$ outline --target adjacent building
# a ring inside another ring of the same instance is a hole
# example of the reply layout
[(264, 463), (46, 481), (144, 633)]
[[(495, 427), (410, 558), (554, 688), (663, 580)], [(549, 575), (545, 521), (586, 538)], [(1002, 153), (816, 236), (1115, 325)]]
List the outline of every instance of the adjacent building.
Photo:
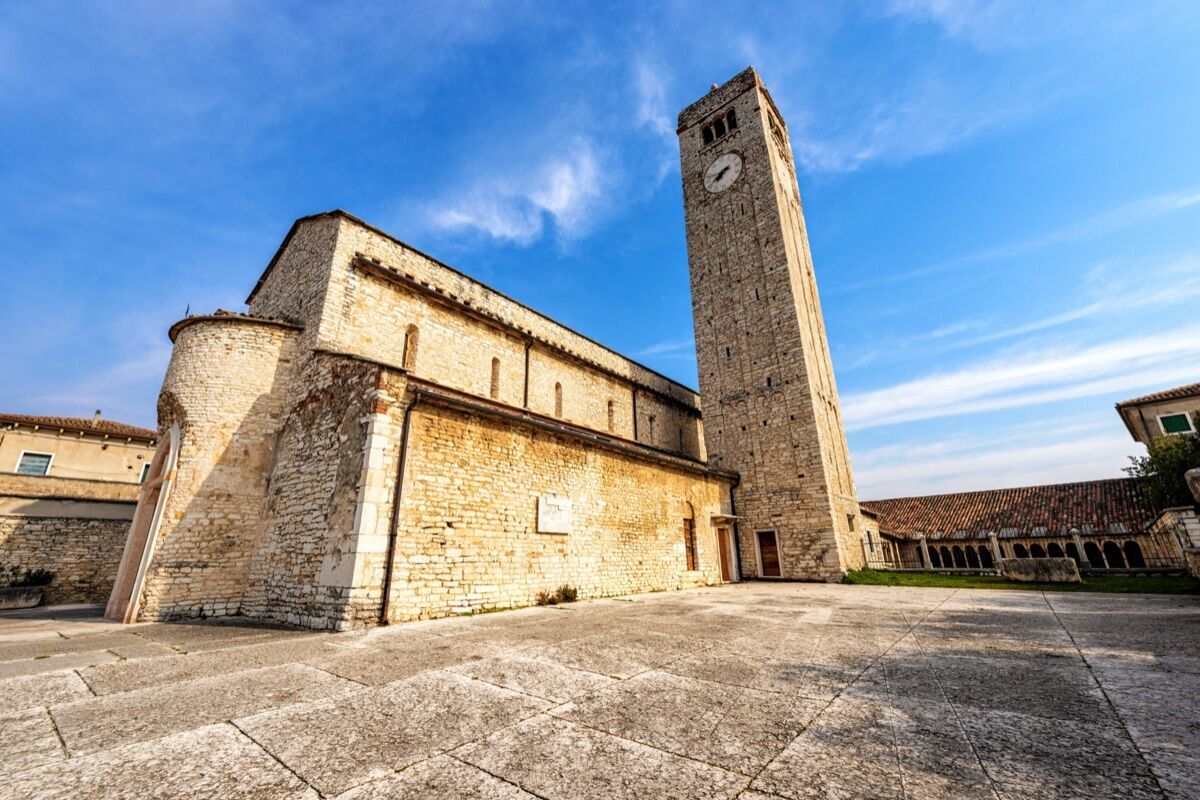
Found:
[(1194, 383), (1153, 393), (1118, 403), (1115, 408), (1134, 440), (1147, 444), (1162, 436), (1196, 432), (1196, 415), (1200, 413), (1200, 383)]
[(143, 480), (147, 475), (158, 437), (156, 431), (105, 419), (98, 412), (89, 419), (0, 413), (0, 568), (46, 569), (56, 575), (44, 594), (46, 603), (104, 602), (110, 593)]

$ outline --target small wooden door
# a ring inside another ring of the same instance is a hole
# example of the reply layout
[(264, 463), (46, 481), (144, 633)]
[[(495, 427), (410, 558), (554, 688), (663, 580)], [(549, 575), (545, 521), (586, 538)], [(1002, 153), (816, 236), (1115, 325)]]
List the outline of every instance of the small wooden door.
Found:
[(781, 577), (781, 570), (776, 535), (775, 531), (758, 531), (756, 534), (759, 553), (760, 573), (761, 577)]
[(718, 528), (717, 533), (717, 538), (720, 562), (720, 569), (721, 579), (724, 583), (732, 581), (730, 565), (729, 528)]

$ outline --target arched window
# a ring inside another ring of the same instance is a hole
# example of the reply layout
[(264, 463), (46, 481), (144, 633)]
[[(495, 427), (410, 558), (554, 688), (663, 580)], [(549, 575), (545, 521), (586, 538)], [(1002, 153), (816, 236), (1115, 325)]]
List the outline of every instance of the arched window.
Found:
[(1030, 556), (1024, 545), (1018, 543), (1013, 545), (1014, 558), (1026, 558)]
[(714, 137), (713, 130), (711, 126), (705, 126), (702, 131), (703, 144), (710, 144), (714, 141)]
[(719, 138), (725, 135), (726, 129), (724, 121), (718, 118), (713, 125), (715, 137)]
[(1074, 542), (1071, 542), (1066, 545), (1066, 555), (1074, 560), (1078, 566), (1081, 564), (1081, 558), (1077, 548)]
[(730, 110), (726, 117), (727, 125), (729, 130), (733, 130), (738, 127), (736, 115), (736, 110)]
[(950, 568), (954, 566), (950, 551), (946, 546), (942, 546), (940, 549), (941, 562), (943, 567)]
[(955, 567), (960, 568), (966, 568), (966, 561), (962, 549), (957, 545), (955, 545), (952, 550), (953, 554), (953, 562)]
[(981, 546), (979, 549), (979, 555), (980, 563), (983, 568), (992, 568), (994, 563), (990, 548), (986, 546)]
[(977, 552), (974, 547), (967, 546), (966, 549), (966, 556), (967, 566), (978, 569), (980, 565), (979, 562)]
[(1129, 540), (1124, 543), (1123, 549), (1127, 564), (1131, 568), (1144, 568), (1146, 564), (1140, 546), (1136, 541)]
[(1047, 556), (1053, 558), (1064, 558), (1064, 553), (1062, 547), (1057, 543), (1051, 542), (1047, 547)]
[(419, 335), (419, 330), (416, 325), (410, 325), (406, 328), (403, 346), (403, 354), (402, 367), (407, 370), (411, 370), (415, 368), (415, 363), (416, 359)]
[(491, 363), (490, 392), (491, 399), (498, 399), (500, 387), (500, 363), (499, 358), (493, 357)]
[(562, 418), (563, 414), (563, 395), (561, 383), (556, 383), (554, 391), (554, 414), (556, 418)]
[(1089, 541), (1084, 544), (1085, 555), (1090, 566), (1097, 569), (1103, 569), (1106, 565), (1099, 546), (1095, 542)]
[(929, 548), (929, 552), (930, 566), (933, 568), (941, 568), (941, 559), (937, 548)]
[(1046, 558), (1046, 553), (1041, 544), (1036, 543), (1031, 545), (1029, 552), (1030, 557), (1035, 558)]
[(1118, 569), (1125, 568), (1126, 564), (1120, 547), (1114, 541), (1106, 541), (1103, 546), (1103, 553), (1109, 567)]
[(611, 399), (607, 401), (607, 423), (609, 432), (613, 432), (615, 429), (615, 402)]

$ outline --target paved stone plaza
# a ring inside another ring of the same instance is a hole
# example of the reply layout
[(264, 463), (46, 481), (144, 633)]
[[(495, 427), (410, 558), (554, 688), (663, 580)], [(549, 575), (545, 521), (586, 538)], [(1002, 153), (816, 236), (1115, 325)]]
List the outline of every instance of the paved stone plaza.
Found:
[(0, 616), (0, 796), (20, 798), (96, 797), (613, 798), (1200, 798), (1200, 598), (755, 583), (427, 622), (335, 635), (219, 624), (121, 626), (98, 621), (92, 608)]

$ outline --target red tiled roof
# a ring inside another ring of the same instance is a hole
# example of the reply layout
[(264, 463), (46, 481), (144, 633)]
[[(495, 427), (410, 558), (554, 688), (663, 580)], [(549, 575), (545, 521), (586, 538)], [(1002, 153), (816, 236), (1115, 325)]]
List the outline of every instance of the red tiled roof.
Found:
[(1130, 406), (1159, 401), (1196, 396), (1200, 396), (1200, 383), (1193, 383), (1146, 395), (1117, 403), (1118, 409)]
[(153, 430), (105, 419), (79, 418), (0, 413), (0, 425), (10, 424), (51, 428), (118, 437), (157, 440), (157, 432)]
[(1156, 514), (1131, 477), (1085, 482), (1014, 488), (868, 501), (862, 504), (879, 514), (881, 532), (904, 536), (923, 533), (928, 537), (949, 536), (961, 531), (980, 534), (1012, 529), (1027, 533), (1041, 526), (1052, 532), (1092, 526), (1098, 531), (1105, 531), (1115, 524), (1124, 525), (1130, 531), (1143, 530)]

